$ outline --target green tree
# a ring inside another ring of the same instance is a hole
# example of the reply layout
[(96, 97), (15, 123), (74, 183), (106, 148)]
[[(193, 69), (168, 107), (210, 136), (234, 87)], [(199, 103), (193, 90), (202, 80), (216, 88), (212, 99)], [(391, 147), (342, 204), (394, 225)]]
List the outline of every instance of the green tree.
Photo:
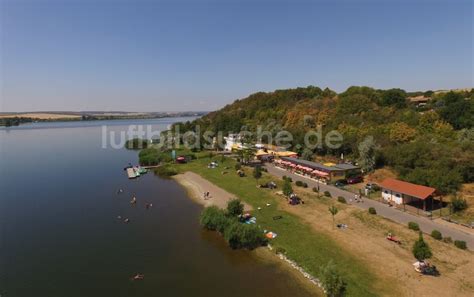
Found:
[(227, 205), (227, 214), (232, 217), (235, 217), (240, 215), (243, 214), (244, 206), (239, 199), (234, 199), (230, 201), (229, 201)]
[(367, 136), (358, 146), (359, 154), (359, 158), (358, 160), (361, 167), (366, 173), (369, 172), (373, 171), (375, 166), (375, 160), (376, 146), (374, 138), (371, 136)]
[(231, 248), (236, 249), (242, 248), (253, 249), (260, 246), (266, 244), (267, 240), (264, 236), (263, 232), (256, 226), (252, 225), (242, 224), (235, 221), (232, 221), (226, 229), (224, 233), (224, 237), (229, 244)]
[(331, 215), (332, 215), (333, 223), (333, 229), (335, 226), (335, 216), (338, 212), (338, 208), (335, 206), (333, 205), (328, 208), (328, 209)]
[(345, 290), (346, 285), (342, 278), (338, 272), (336, 266), (331, 259), (326, 266), (321, 267), (320, 272), (320, 280), (325, 291), (327, 296), (332, 297), (337, 297), (342, 296)]
[(313, 152), (313, 151), (307, 148), (305, 148), (302, 153), (301, 158), (305, 160), (311, 161), (312, 160)]
[(452, 92), (448, 92), (443, 96), (442, 101), (444, 105), (439, 111), (441, 117), (451, 124), (455, 129), (470, 128), (474, 127), (474, 117), (472, 116), (474, 113), (474, 99), (466, 99), (459, 93)]
[(403, 108), (407, 106), (407, 96), (405, 91), (400, 89), (391, 89), (384, 91), (382, 95), (382, 104), (386, 106), (394, 106), (398, 108)]
[(432, 257), (432, 253), (430, 248), (429, 246), (424, 240), (421, 232), (419, 232), (419, 238), (414, 244), (412, 250), (414, 256), (417, 260), (422, 261), (426, 259), (428, 259)]
[(262, 176), (262, 170), (260, 166), (256, 166), (253, 171), (253, 176), (256, 180), (256, 181), (258, 185), (258, 181)]
[(456, 195), (451, 201), (451, 207), (453, 212), (459, 212), (463, 210), (467, 209), (468, 205), (466, 199), (463, 198)]
[(286, 179), (284, 181), (283, 190), (283, 194), (288, 197), (293, 193), (293, 191), (290, 180)]
[(217, 231), (222, 233), (226, 227), (228, 223), (228, 220), (226, 216), (224, 211), (215, 206), (209, 206), (211, 207), (206, 207), (202, 212), (199, 219), (201, 226), (209, 230)]

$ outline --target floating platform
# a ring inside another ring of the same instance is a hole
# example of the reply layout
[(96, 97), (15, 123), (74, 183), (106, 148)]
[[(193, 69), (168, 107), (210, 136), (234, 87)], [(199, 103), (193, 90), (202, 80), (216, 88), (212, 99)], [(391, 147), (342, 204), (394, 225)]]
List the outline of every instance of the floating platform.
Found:
[(127, 174), (129, 179), (131, 179), (135, 178), (139, 176), (135, 171), (133, 168), (127, 168)]

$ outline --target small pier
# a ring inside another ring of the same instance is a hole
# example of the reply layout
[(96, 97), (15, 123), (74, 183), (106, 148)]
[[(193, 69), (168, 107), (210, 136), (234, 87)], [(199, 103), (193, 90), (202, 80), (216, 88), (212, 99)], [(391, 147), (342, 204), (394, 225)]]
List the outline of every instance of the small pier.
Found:
[(153, 165), (151, 166), (141, 166), (142, 168), (147, 169), (152, 169), (160, 167), (162, 165)]

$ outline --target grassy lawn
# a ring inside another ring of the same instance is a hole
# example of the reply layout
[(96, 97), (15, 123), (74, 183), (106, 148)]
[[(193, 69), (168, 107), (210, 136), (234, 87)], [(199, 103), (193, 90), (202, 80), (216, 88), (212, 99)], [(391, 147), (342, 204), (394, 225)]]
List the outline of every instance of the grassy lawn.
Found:
[(474, 224), (474, 211), (462, 211), (454, 213), (450, 216), (448, 215), (449, 213), (449, 209), (447, 208), (446, 207), (443, 211), (443, 216), (445, 217), (449, 217), (453, 220), (459, 223), (468, 224)]
[[(237, 196), (242, 200), (253, 206), (254, 214), (257, 218), (257, 224), (263, 228), (277, 233), (278, 237), (270, 241), (273, 246), (284, 249), (288, 257), (301, 265), (305, 270), (313, 275), (318, 276), (320, 266), (325, 264), (331, 259), (337, 264), (338, 268), (347, 284), (346, 296), (375, 296), (382, 295), (376, 293), (375, 285), (377, 278), (370, 270), (349, 251), (340, 246), (328, 236), (322, 233), (318, 233), (305, 224), (296, 216), (278, 209), (276, 200), (285, 198), (277, 198), (268, 189), (260, 189), (256, 187), (256, 181), (252, 176), (252, 169), (246, 169), (247, 177), (239, 178), (234, 169), (235, 161), (227, 157), (222, 164), (220, 156), (213, 159), (221, 164), (215, 169), (208, 169), (207, 165), (210, 161), (209, 157), (204, 156), (187, 164), (176, 165), (179, 172), (192, 171), (202, 176), (211, 182)], [(276, 179), (265, 173), (258, 183)], [(279, 220), (273, 220), (273, 216), (284, 216)], [(279, 190), (281, 190), (281, 182), (279, 182)], [(256, 210), (259, 206), (263, 210)], [(222, 174), (223, 170), (229, 173)], [(268, 208), (267, 203), (271, 204)]]

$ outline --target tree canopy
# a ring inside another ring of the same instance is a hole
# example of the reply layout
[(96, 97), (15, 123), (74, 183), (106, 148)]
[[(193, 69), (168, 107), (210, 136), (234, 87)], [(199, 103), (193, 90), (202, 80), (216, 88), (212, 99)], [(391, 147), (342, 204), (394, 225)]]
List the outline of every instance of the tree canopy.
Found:
[[(353, 86), (338, 95), (333, 91), (313, 86), (307, 87), (256, 93), (235, 102), (192, 122), (177, 124), (183, 132), (200, 130), (226, 133), (244, 131), (256, 132), (259, 126), (273, 137), (282, 130), (290, 132), (292, 136), (289, 149), (298, 152), (303, 159), (311, 159), (314, 155), (339, 157), (343, 153), (345, 158), (358, 162), (368, 171), (387, 165), (393, 166), (400, 178), (412, 182), (434, 187), (445, 193), (457, 191), (462, 183), (474, 182), (474, 107), (474, 90), (450, 92), (421, 91), (408, 93), (401, 89), (380, 90), (364, 86)], [(305, 133), (320, 128), (323, 136), (337, 130), (342, 136), (341, 146), (336, 147), (322, 146), (310, 149), (304, 146)], [(425, 107), (420, 107), (408, 100), (412, 96), (425, 96), (431, 98)], [(255, 135), (246, 141), (257, 141)], [(241, 156), (245, 162), (246, 156)]]

